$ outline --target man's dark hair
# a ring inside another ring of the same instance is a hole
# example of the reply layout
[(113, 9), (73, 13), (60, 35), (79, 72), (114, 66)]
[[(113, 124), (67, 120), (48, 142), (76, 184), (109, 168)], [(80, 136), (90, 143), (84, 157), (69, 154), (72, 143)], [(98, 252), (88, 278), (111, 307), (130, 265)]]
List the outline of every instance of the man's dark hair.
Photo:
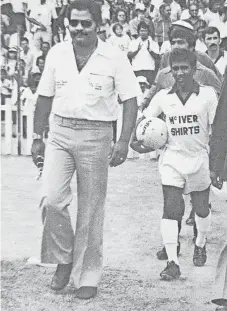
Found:
[(43, 60), (45, 63), (45, 57), (43, 56), (39, 56), (38, 58), (37, 56), (36, 62), (36, 66), (38, 66), (39, 62), (39, 60)]
[(159, 13), (162, 15), (166, 7), (170, 7), (170, 5), (165, 3), (164, 3), (160, 5), (159, 9)]
[(99, 25), (102, 23), (102, 14), (100, 5), (94, 0), (76, 0), (69, 4), (69, 5), (67, 9), (67, 17), (70, 21), (71, 17), (71, 13), (73, 9), (76, 9), (80, 11), (89, 11), (93, 18), (96, 24)]
[(21, 39), (21, 42), (26, 41), (26, 43), (30, 43), (29, 42), (28, 38), (24, 37)]
[(137, 28), (137, 32), (139, 33), (141, 29), (147, 29), (148, 31), (149, 32), (150, 32), (150, 28), (148, 24), (146, 22), (142, 21), (138, 24)]
[(214, 34), (216, 32), (217, 33), (219, 38), (220, 38), (220, 32), (218, 28), (214, 27), (207, 27), (203, 32), (202, 36), (203, 34), (203, 39), (205, 39), (207, 33), (208, 34)]
[(196, 37), (193, 32), (194, 31), (185, 28), (179, 27), (173, 27), (169, 32), (169, 41), (171, 42), (172, 40), (177, 38), (184, 39), (188, 42), (189, 46), (194, 48), (196, 44)]
[(197, 57), (195, 53), (189, 50), (185, 49), (179, 49), (177, 48), (170, 52), (169, 63), (170, 63), (170, 67), (172, 67), (172, 64), (175, 62), (183, 62), (187, 61), (190, 65), (192, 68), (196, 68), (197, 62)]

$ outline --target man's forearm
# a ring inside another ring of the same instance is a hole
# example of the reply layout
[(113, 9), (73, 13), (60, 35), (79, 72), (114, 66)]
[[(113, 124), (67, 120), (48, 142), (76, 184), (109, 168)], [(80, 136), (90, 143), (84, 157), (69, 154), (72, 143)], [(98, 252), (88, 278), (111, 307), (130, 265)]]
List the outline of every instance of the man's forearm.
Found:
[(149, 50), (150, 55), (156, 60), (159, 60), (160, 62), (160, 56), (161, 55), (157, 54), (151, 50)]
[(48, 123), (48, 121), (52, 107), (52, 103), (53, 99), (52, 97), (38, 96), (36, 107), (34, 115), (34, 125), (33, 130), (34, 128), (34, 133), (41, 135), (43, 134), (45, 127)]
[(132, 99), (127, 100), (122, 103), (123, 105), (123, 118), (122, 129), (121, 134), (119, 140), (122, 141), (129, 142), (131, 137), (132, 132), (135, 126), (137, 117), (137, 109), (138, 111), (137, 104), (137, 100), (136, 98), (132, 98)]
[(35, 19), (27, 16), (28, 21), (38, 26), (43, 27), (43, 25)]
[(139, 50), (137, 50), (133, 52), (128, 52), (128, 58), (132, 60), (137, 54), (138, 54)]

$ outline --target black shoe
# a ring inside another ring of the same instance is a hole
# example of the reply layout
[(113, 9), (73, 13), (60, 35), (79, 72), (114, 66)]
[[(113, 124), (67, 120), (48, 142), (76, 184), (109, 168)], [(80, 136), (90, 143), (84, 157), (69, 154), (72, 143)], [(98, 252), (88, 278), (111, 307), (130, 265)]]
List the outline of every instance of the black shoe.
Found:
[[(212, 300), (211, 301), (211, 302), (221, 307), (223, 307), (227, 308), (227, 298), (217, 298)], [(220, 310), (222, 310), (221, 308)]]
[(56, 290), (60, 290), (62, 289), (69, 283), (71, 271), (72, 271), (72, 263), (68, 263), (70, 264), (58, 264), (56, 271), (52, 279), (51, 285), (51, 289)]
[(179, 278), (181, 274), (180, 271), (179, 265), (178, 265), (173, 261), (169, 262), (167, 262), (167, 266), (160, 274), (160, 275), (162, 279), (170, 281), (171, 280)]
[[(168, 257), (166, 252), (166, 248), (164, 247), (163, 246), (162, 250), (161, 250), (156, 253), (157, 258), (160, 260), (168, 260)], [(178, 242), (177, 250), (177, 254), (179, 257), (180, 249), (180, 242)]]
[(83, 286), (84, 287), (80, 287), (76, 292), (76, 298), (81, 299), (89, 299), (95, 297), (97, 294), (97, 287)]
[(204, 266), (205, 263), (207, 259), (206, 250), (206, 246), (202, 247), (204, 248), (198, 246), (195, 244), (193, 259), (193, 262), (195, 266), (200, 267)]

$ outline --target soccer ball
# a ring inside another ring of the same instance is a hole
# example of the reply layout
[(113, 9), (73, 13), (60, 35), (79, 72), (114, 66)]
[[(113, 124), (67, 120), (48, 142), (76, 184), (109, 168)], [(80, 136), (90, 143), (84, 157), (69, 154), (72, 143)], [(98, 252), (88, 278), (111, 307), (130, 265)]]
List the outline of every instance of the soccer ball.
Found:
[(220, 190), (217, 188), (213, 186), (211, 186), (212, 191), (216, 197), (217, 196), (219, 199), (223, 200), (226, 200), (227, 202), (227, 182), (224, 182), (222, 188)]
[(152, 150), (156, 150), (163, 147), (166, 144), (168, 136), (168, 132), (166, 124), (163, 120), (162, 120), (158, 118), (153, 117), (149, 118), (146, 118), (141, 121), (138, 125), (136, 130), (136, 134), (137, 140), (142, 140), (143, 142), (143, 146), (147, 148), (151, 148)]

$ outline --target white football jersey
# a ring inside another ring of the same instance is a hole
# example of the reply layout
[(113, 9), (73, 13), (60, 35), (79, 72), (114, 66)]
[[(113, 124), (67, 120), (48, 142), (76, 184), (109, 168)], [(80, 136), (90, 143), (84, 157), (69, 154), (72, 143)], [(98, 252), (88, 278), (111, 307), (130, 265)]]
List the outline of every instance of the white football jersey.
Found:
[(209, 86), (197, 85), (193, 93), (189, 97), (185, 103), (182, 102), (174, 90), (175, 89), (163, 89), (154, 96), (148, 108), (144, 112), (144, 117), (156, 117), (163, 112), (166, 117), (166, 122), (168, 130), (168, 139), (166, 147), (171, 150), (186, 156), (196, 156), (201, 150), (208, 150), (209, 136), (211, 132), (211, 125), (213, 122), (218, 102), (217, 96), (215, 90)]

